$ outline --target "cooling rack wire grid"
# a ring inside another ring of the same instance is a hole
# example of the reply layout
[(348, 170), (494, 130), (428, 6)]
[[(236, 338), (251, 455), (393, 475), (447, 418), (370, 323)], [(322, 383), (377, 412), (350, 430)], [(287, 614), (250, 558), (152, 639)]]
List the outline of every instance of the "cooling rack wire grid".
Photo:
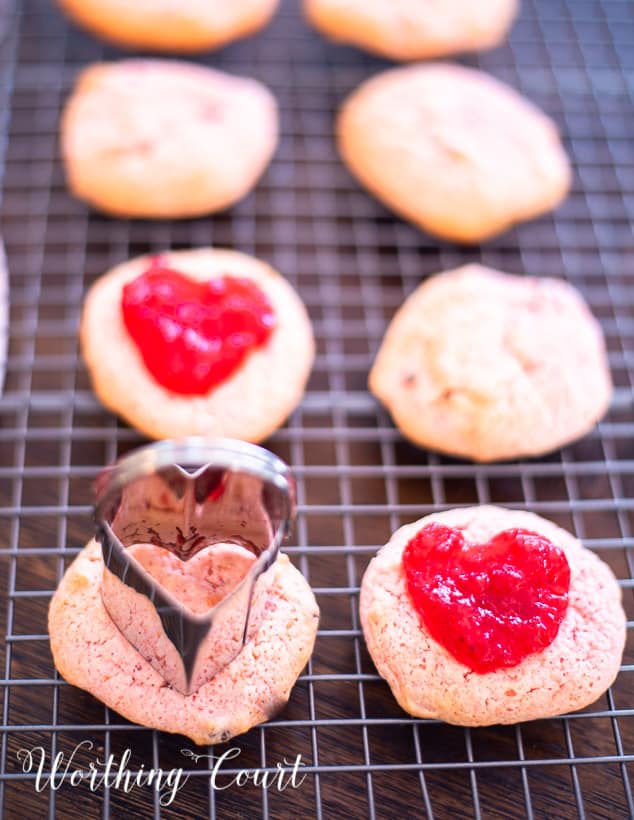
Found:
[[(369, 559), (395, 528), (433, 510), (487, 501), (539, 512), (572, 531), (611, 565), (622, 585), (628, 618), (633, 619), (634, 419), (632, 394), (634, 319), (634, 3), (621, 0), (526, 0), (508, 43), (496, 51), (465, 59), (519, 88), (557, 120), (574, 165), (574, 190), (558, 212), (509, 232), (482, 248), (459, 248), (432, 240), (388, 213), (354, 183), (337, 158), (333, 138), (333, 114), (346, 94), (385, 63), (324, 41), (304, 24), (295, 0), (284, 1), (274, 22), (261, 34), (204, 58), (205, 62), (235, 73), (256, 76), (273, 89), (281, 106), (282, 139), (275, 160), (254, 193), (228, 212), (210, 218), (171, 223), (114, 221), (89, 211), (66, 194), (56, 138), (60, 108), (80, 67), (119, 54), (68, 24), (48, 0), (21, 2), (16, 36), (3, 41), (0, 102), (12, 101), (0, 135), (0, 153), (5, 159), (1, 226), (11, 267), (10, 353), (5, 390), (0, 402), (0, 595), (0, 768), (0, 803), (5, 817), (416, 818), (626, 818), (634, 815), (631, 778), (634, 761), (634, 652), (630, 635), (621, 673), (607, 695), (579, 714), (517, 726), (470, 730), (411, 718), (399, 709), (370, 661), (359, 630), (357, 604), (360, 579)], [(288, 552), (314, 588), (323, 615), (314, 656), (280, 716), (225, 745), (196, 751), (218, 755), (236, 745), (241, 755), (223, 771), (274, 769), (276, 762), (301, 756), (307, 777), (300, 789), (210, 788), (209, 764), (179, 755), (190, 742), (130, 724), (88, 695), (67, 685), (54, 671), (46, 631), (46, 612), (51, 595), (65, 568), (90, 536), (91, 483), (101, 466), (140, 443), (140, 437), (98, 406), (78, 354), (76, 328), (85, 288), (112, 264), (135, 254), (214, 243), (261, 256), (285, 273), (307, 302), (318, 340), (317, 362), (304, 400), (287, 425), (266, 444), (291, 464), (297, 480), (298, 518)], [(417, 450), (406, 443), (365, 389), (368, 369), (391, 314), (425, 275), (476, 260), (503, 270), (564, 277), (582, 290), (605, 331), (617, 394), (608, 416), (586, 439), (540, 460), (476, 466)], [(132, 767), (184, 766), (191, 778), (172, 806), (161, 806), (156, 791), (74, 788), (37, 792), (15, 757), (20, 748), (43, 745), (50, 754), (69, 753), (84, 740), (93, 741), (93, 756), (121, 755), (130, 747)]]

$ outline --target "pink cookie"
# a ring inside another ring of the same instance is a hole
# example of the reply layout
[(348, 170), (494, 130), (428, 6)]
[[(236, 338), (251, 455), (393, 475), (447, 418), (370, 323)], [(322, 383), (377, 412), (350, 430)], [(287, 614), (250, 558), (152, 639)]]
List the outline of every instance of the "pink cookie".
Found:
[(60, 142), (68, 186), (73, 194), (96, 208), (119, 217), (168, 219), (198, 216), (224, 209), (243, 198), (255, 185), (272, 158), (278, 139), (278, 104), (269, 89), (256, 80), (232, 75), (201, 65), (157, 59), (130, 59), (114, 62), (93, 64), (83, 69), (64, 108), (60, 125)]
[[(185, 696), (171, 687), (122, 635), (105, 610), (100, 593), (103, 565), (100, 546), (91, 540), (68, 569), (52, 599), (49, 611), (49, 630), (52, 653), (58, 671), (70, 683), (88, 691), (129, 720), (167, 732), (184, 734), (200, 745), (223, 742), (270, 718), (285, 705), (297, 678), (311, 654), (317, 632), (319, 611), (310, 587), (284, 554), (256, 582), (248, 640), (235, 659), (191, 696)], [(211, 573), (201, 571), (197, 583), (202, 595), (218, 596), (218, 585), (233, 583), (233, 575), (223, 559)], [(153, 561), (148, 546), (137, 557), (160, 577), (166, 567), (162, 554)], [(182, 583), (190, 569), (186, 568), (174, 578), (171, 591), (175, 594), (192, 585)], [(190, 609), (198, 609), (195, 601), (187, 600)]]
[(446, 0), (442, 2), (422, 2), (418, 0), (304, 0), (304, 9), (308, 20), (322, 33), (333, 40), (348, 43), (394, 60), (419, 60), (459, 52), (493, 48), (501, 43), (508, 31), (518, 10), (518, 0)]
[(266, 25), (276, 10), (279, 0), (180, 0), (73, 0), (57, 0), (59, 6), (78, 24), (105, 40), (126, 48), (178, 53), (193, 53), (218, 48), (236, 39), (250, 35)]
[[(431, 515), (398, 530), (370, 563), (361, 581), (360, 616), (366, 643), (379, 673), (386, 679), (398, 703), (410, 714), (466, 726), (505, 724), (550, 717), (582, 708), (595, 701), (613, 682), (619, 670), (626, 637), (626, 622), (618, 583), (609, 567), (565, 530), (529, 512), (484, 506), (456, 509)], [(402, 563), (403, 549), (422, 527), (433, 521), (459, 529), (467, 541), (481, 544), (505, 529), (520, 528), (541, 534), (564, 551), (571, 573), (567, 610), (554, 640), (542, 651), (526, 656), (518, 665), (483, 674), (475, 673), (429, 635), (408, 595)]]
[(553, 450), (587, 434), (606, 412), (613, 392), (603, 333), (579, 292), (562, 279), (514, 276), (473, 264), (427, 278), (408, 298), (389, 325), (368, 379), (371, 392), (387, 407), (403, 435), (421, 446), (479, 462), (539, 455)]
[(342, 159), (359, 182), (391, 209), (428, 232), (457, 242), (482, 242), (516, 224), (552, 210), (565, 198), (571, 183), (571, 169), (554, 121), (512, 88), (484, 72), (454, 64), (426, 63), (388, 69), (363, 82), (344, 102), (337, 120), (338, 145)]

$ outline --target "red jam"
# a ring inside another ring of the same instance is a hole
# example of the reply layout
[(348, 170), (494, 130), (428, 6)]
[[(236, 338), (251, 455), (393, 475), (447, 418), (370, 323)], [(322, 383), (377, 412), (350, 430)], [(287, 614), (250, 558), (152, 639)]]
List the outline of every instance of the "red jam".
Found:
[(567, 610), (570, 581), (570, 569), (564, 552), (543, 536), (523, 529), (510, 529), (499, 533), (484, 544), (467, 543), (459, 530), (432, 522), (418, 532), (407, 544), (402, 557), (408, 594), (428, 633), (458, 660), (476, 673), (482, 674), (517, 665), (527, 656), (544, 650), (555, 638)]
[(266, 295), (251, 279), (228, 276), (216, 277), (204, 282), (195, 281), (163, 265), (160, 260), (154, 260), (149, 269), (123, 288), (122, 310), (125, 326), (140, 352), (146, 366), (158, 383), (169, 390), (181, 394), (205, 394), (225, 380), (238, 368), (250, 351), (263, 346), (269, 338), (276, 324), (275, 313)]

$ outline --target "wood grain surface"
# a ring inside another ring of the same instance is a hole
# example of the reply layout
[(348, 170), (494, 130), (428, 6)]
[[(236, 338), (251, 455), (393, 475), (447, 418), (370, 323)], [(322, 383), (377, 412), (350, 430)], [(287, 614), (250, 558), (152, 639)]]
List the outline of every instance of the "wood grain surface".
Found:
[[(575, 532), (604, 556), (622, 581), (628, 618), (633, 619), (632, 574), (634, 466), (632, 232), (634, 168), (632, 100), (624, 78), (632, 75), (633, 4), (607, 0), (527, 0), (508, 45), (468, 61), (514, 84), (556, 118), (576, 167), (574, 192), (558, 213), (522, 227), (481, 249), (441, 246), (386, 212), (354, 184), (337, 159), (331, 126), (339, 103), (362, 79), (387, 64), (322, 40), (304, 24), (295, 0), (286, 0), (268, 30), (202, 60), (228, 71), (258, 77), (273, 89), (281, 105), (282, 139), (276, 158), (256, 191), (231, 211), (210, 218), (175, 223), (129, 222), (104, 218), (69, 198), (56, 144), (59, 111), (77, 72), (88, 62), (121, 56), (72, 26), (48, 0), (23, 0), (1, 214), (11, 273), (11, 325), (9, 369), (0, 408), (0, 636), (0, 798), (6, 820), (47, 817), (120, 818), (501, 818), (627, 818), (632, 810), (630, 777), (634, 760), (634, 651), (630, 636), (622, 673), (610, 693), (580, 715), (510, 727), (468, 730), (411, 718), (401, 711), (374, 669), (358, 629), (357, 594), (364, 567), (394, 528), (438, 507), (487, 502), (533, 509)], [(267, 445), (291, 464), (297, 477), (299, 513), (288, 551), (315, 589), (323, 617), (315, 655), (277, 718), (220, 747), (196, 749), (190, 741), (130, 724), (89, 695), (56, 678), (45, 629), (48, 603), (65, 567), (91, 535), (92, 482), (101, 467), (142, 440), (98, 405), (78, 355), (76, 331), (84, 288), (111, 265), (134, 254), (205, 244), (229, 246), (264, 257), (286, 274), (307, 302), (318, 340), (318, 357), (304, 403)], [(407, 445), (366, 390), (367, 372), (389, 317), (422, 277), (473, 259), (512, 271), (565, 276), (583, 291), (606, 332), (617, 393), (610, 415), (587, 439), (539, 461), (473, 467)], [(89, 790), (87, 783), (37, 791), (34, 777), (24, 777), (17, 752), (43, 746), (47, 756), (68, 755), (85, 740), (75, 759), (80, 766), (131, 750), (128, 769), (185, 767), (191, 775), (172, 805), (162, 807), (151, 788)], [(234, 747), (240, 755), (221, 768), (257, 771), (300, 756), (309, 773), (299, 789), (265, 790), (252, 785), (210, 788), (210, 760), (185, 757), (181, 749), (218, 757)]]

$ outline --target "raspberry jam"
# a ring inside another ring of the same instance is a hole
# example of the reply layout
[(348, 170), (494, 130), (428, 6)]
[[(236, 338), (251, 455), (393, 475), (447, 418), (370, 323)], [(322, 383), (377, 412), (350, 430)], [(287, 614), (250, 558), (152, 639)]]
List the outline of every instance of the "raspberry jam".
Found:
[(239, 367), (249, 352), (264, 345), (269, 338), (276, 324), (275, 313), (266, 295), (251, 279), (228, 276), (214, 277), (208, 281), (197, 282), (155, 260), (146, 271), (124, 287), (121, 302), (124, 323), (139, 351), (147, 368), (158, 383), (170, 391), (181, 394), (205, 394), (225, 380)]
[(543, 536), (523, 529), (511, 529), (500, 532), (484, 544), (467, 543), (459, 530), (432, 522), (419, 531), (406, 545), (402, 559), (408, 594), (428, 633), (460, 662), (476, 673), (482, 674), (517, 665), (527, 656), (544, 650), (555, 638), (567, 610), (570, 581), (570, 569), (564, 552)]

